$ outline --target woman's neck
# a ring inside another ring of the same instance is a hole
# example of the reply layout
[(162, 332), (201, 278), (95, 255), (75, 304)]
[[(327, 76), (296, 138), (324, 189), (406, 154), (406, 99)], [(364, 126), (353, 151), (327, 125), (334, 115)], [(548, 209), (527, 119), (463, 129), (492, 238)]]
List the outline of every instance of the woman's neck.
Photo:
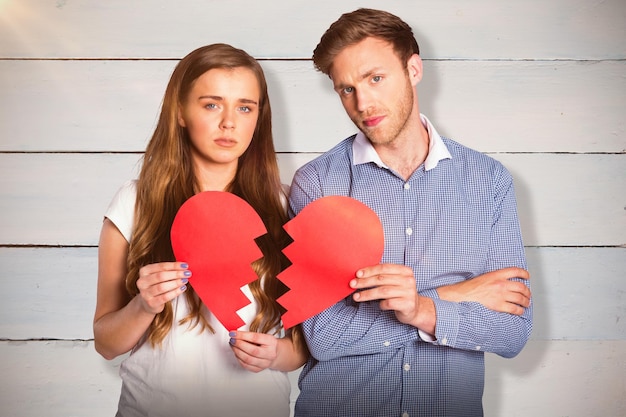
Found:
[(223, 164), (201, 165), (195, 164), (195, 172), (200, 192), (207, 191), (225, 191), (232, 182), (236, 174), (237, 168), (237, 163), (233, 164)]

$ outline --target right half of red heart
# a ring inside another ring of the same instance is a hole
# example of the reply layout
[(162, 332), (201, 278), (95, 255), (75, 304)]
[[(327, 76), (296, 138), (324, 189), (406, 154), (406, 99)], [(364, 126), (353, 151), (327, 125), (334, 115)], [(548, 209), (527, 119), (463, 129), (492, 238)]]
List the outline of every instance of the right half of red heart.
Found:
[(347, 296), (354, 291), (349, 285), (350, 280), (354, 278), (357, 270), (363, 267), (379, 264), (384, 250), (384, 234), (382, 225), (376, 213), (360, 201), (344, 196), (327, 196), (316, 200), (305, 207), (297, 216), (287, 223), (284, 227), (294, 241), (282, 251), (293, 264), (277, 276), (290, 289), (277, 300), (287, 311), (282, 317), (284, 327), (288, 329), (319, 313)]

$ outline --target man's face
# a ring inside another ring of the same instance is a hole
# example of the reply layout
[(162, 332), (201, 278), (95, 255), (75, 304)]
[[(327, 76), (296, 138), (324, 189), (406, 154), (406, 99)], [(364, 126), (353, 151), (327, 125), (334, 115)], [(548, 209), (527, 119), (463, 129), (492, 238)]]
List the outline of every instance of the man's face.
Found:
[[(345, 48), (334, 59), (330, 74), (335, 90), (339, 95), (346, 112), (355, 125), (366, 135), (373, 145), (388, 145), (405, 132), (406, 125), (416, 106), (415, 86), (421, 76), (421, 61), (416, 54), (409, 60), (409, 64), (402, 62), (393, 49), (392, 44), (376, 38), (367, 38), (360, 42)], [(419, 63), (419, 77), (410, 76), (410, 65), (413, 60)]]

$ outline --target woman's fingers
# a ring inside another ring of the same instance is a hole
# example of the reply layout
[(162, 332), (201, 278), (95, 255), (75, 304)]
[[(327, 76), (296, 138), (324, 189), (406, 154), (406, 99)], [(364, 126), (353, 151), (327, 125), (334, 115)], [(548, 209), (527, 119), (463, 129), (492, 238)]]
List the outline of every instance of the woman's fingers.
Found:
[(188, 279), (191, 275), (187, 263), (175, 262), (163, 262), (147, 265), (141, 268), (139, 272), (139, 278), (136, 284), (143, 302), (144, 309), (150, 313), (157, 314), (163, 310), (165, 304), (183, 293), (187, 288)]
[(273, 362), (277, 357), (277, 351), (278, 339), (274, 336), (262, 333), (239, 331), (230, 332), (230, 344), (237, 359), (244, 368), (253, 372), (257, 372), (270, 367)]

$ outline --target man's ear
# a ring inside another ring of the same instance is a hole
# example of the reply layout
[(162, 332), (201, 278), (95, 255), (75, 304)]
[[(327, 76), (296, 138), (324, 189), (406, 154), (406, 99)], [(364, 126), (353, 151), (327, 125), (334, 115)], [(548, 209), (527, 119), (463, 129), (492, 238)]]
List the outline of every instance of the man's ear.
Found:
[(418, 54), (413, 54), (407, 62), (407, 70), (410, 78), (414, 86), (418, 84), (421, 80), (423, 76), (423, 64), (421, 59)]
[(182, 113), (180, 107), (179, 107), (177, 111), (177, 116), (178, 124), (182, 127), (186, 127), (186, 124), (184, 119), (182, 115)]

